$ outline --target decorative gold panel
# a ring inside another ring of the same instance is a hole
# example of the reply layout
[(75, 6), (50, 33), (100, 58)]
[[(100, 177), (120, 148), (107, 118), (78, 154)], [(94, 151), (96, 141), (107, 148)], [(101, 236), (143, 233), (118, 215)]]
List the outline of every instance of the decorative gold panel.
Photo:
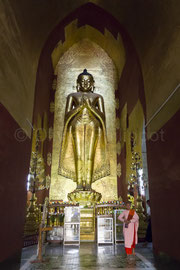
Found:
[(96, 29), (88, 25), (85, 25), (79, 28), (78, 27), (78, 21), (77, 19), (73, 21), (70, 24), (65, 27), (65, 41), (63, 44), (60, 40), (54, 49), (51, 56), (52, 58), (52, 62), (55, 72), (56, 75), (57, 73), (57, 65), (62, 55), (68, 50), (76, 43), (80, 42), (81, 40), (88, 39), (100, 46), (103, 50), (107, 52), (108, 55), (112, 60), (117, 70), (118, 76), (118, 78), (120, 78), (125, 62), (125, 51), (122, 40), (121, 36), (118, 32), (117, 39), (105, 28), (104, 33), (104, 35)]

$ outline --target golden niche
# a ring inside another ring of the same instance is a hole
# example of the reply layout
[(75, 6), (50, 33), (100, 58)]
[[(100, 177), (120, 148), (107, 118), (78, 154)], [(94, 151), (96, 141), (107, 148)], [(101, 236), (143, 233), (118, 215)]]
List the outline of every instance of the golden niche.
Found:
[(77, 92), (69, 94), (67, 98), (64, 121), (64, 128), (61, 148), (59, 166), (59, 174), (63, 176), (71, 179), (77, 183), (76, 189), (72, 192), (68, 194), (68, 199), (72, 201), (85, 202), (95, 202), (101, 200), (101, 194), (91, 188), (92, 183), (110, 174), (107, 146), (106, 128), (105, 117), (104, 100), (102, 96), (94, 92), (94, 81), (93, 76), (84, 69), (83, 73), (79, 74), (77, 81)]

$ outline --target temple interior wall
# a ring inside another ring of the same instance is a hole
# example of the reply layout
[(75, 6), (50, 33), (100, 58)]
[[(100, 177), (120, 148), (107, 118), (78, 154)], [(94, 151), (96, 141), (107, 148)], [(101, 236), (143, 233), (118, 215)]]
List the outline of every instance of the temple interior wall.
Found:
[[(31, 149), (15, 139), (14, 134), (19, 127), (25, 129), (30, 139), (32, 128), (27, 119), (32, 123), (33, 118), (35, 123), (39, 115), (43, 116), (44, 112), (49, 110), (49, 93), (52, 82), (53, 70), (51, 61), (42, 49), (47, 39), (49, 41), (46, 45), (51, 54), (51, 45), (54, 41), (47, 38), (51, 32), (68, 14), (87, 2), (93, 2), (106, 11), (120, 23), (124, 26), (132, 40), (137, 52), (143, 73), (146, 103), (146, 121), (148, 121), (179, 83), (180, 62), (177, 55), (179, 55), (180, 21), (179, 11), (180, 7), (180, 0), (166, 1), (162, 0), (150, 1), (139, 0), (115, 1), (104, 0), (92, 1), (79, 0), (45, 1), (30, 0), (24, 1), (11, 0), (0, 2), (0, 36), (1, 40), (0, 49), (0, 71), (1, 85), (0, 92), (1, 112), (5, 109), (6, 114), (1, 113), (2, 123), (7, 123), (7, 115), (10, 117), (10, 126), (2, 127), (3, 133), (0, 144), (1, 158), (4, 162), (1, 172), (1, 201), (10, 202), (11, 214), (4, 216), (4, 208), (7, 213), (8, 204), (1, 204), (3, 220), (0, 229), (6, 237), (6, 246), (1, 240), (1, 261), (13, 256), (21, 246), (20, 236), (22, 232), (26, 195), (25, 190)], [(154, 119), (148, 127), (148, 138), (150, 139), (152, 133), (162, 129), (169, 134), (165, 139), (165, 143), (158, 141), (148, 141), (149, 146), (148, 171), (151, 183), (150, 196), (152, 203), (152, 212), (153, 228), (155, 238), (154, 247), (158, 253), (163, 252), (179, 260), (178, 248), (172, 240), (177, 240), (178, 246), (179, 223), (178, 208), (173, 206), (179, 206), (179, 155), (179, 149), (178, 145), (179, 137), (177, 130), (179, 124), (178, 111), (180, 106), (179, 99), (179, 90), (173, 97)], [(109, 17), (100, 21), (98, 16), (93, 16), (93, 23), (104, 32), (104, 25)], [(64, 39), (65, 34), (56, 31), (57, 40)], [(18, 231), (17, 234), (9, 234), (9, 224), (12, 224), (12, 232)], [(175, 216), (176, 224), (169, 234)], [(89, 6), (80, 17), (89, 13)], [(167, 215), (168, 210), (172, 217), (163, 220)], [(126, 151), (124, 150), (122, 158), (126, 159)], [(38, 69), (39, 58), (41, 61), (41, 68)], [(13, 122), (16, 129), (10, 130)], [(110, 27), (116, 27), (108, 21)], [(39, 76), (37, 82), (35, 76)], [(22, 156), (21, 160), (16, 156)], [(167, 236), (171, 237), (172, 243)], [(18, 201), (18, 205), (13, 203)], [(8, 138), (12, 139), (10, 143)]]

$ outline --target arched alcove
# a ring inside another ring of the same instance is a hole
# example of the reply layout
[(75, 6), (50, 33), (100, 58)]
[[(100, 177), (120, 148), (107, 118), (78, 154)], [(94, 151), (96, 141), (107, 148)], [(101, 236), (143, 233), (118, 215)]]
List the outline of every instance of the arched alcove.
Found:
[(64, 114), (67, 95), (73, 92), (76, 92), (76, 80), (78, 76), (83, 70), (85, 68), (93, 75), (95, 82), (95, 88), (94, 92), (102, 95), (104, 99), (106, 118), (106, 125), (108, 145), (108, 150), (110, 165), (110, 175), (99, 180), (93, 184), (93, 188), (102, 194), (102, 199), (105, 201), (115, 199), (117, 199), (117, 178), (116, 173), (117, 169), (116, 146), (116, 128), (115, 89), (117, 89), (117, 71), (112, 60), (102, 48), (95, 43), (88, 39), (83, 39), (77, 43), (76, 43), (63, 54), (55, 68), (55, 72), (57, 75), (57, 82), (55, 98), (54, 128), (53, 139), (52, 163), (51, 176), (50, 199), (55, 200), (62, 199), (66, 201), (68, 193), (73, 191), (76, 187), (76, 185), (73, 181), (58, 174), (59, 159), (64, 123)]

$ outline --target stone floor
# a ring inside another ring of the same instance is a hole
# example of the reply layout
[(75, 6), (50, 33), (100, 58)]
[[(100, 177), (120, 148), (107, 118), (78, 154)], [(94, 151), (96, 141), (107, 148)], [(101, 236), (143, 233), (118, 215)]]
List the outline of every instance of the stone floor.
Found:
[(152, 245), (148, 245), (145, 249), (141, 243), (136, 246), (136, 254), (134, 262), (128, 262), (127, 258), (125, 253), (123, 244), (114, 245), (104, 245), (98, 246), (93, 243), (81, 243), (80, 247), (74, 246), (66, 246), (54, 244), (46, 245), (43, 258), (47, 262), (32, 264), (31, 261), (36, 260), (37, 246), (28, 247), (23, 249), (21, 262), (21, 266), (20, 270), (37, 270), (35, 269), (52, 270), (58, 269), (67, 270), (97, 270), (128, 269), (143, 269), (161, 269), (156, 267), (152, 251)]

